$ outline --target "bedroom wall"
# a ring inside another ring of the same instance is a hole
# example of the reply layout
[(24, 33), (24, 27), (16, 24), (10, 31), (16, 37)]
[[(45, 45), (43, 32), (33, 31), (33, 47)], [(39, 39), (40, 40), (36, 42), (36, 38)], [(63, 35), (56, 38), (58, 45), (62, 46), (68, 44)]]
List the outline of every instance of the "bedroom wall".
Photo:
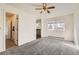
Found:
[(4, 45), (5, 47), (4, 40), (4, 19), (3, 21), (4, 17), (3, 19), (4, 14), (2, 13), (4, 13), (2, 8), (0, 8), (0, 52), (6, 49), (5, 48)]
[(79, 48), (79, 8), (74, 14), (74, 40), (77, 48)]
[[(44, 26), (43, 24), (44, 29), (43, 27), (45, 36), (52, 36), (61, 37), (65, 39), (66, 40), (73, 41), (74, 37), (73, 34), (74, 36), (73, 30), (74, 32), (73, 27), (73, 14), (68, 14), (70, 15), (61, 16), (48, 19), (44, 20), (44, 24), (43, 22)], [(65, 31), (64, 32), (58, 31), (48, 30), (48, 22), (53, 20), (57, 20), (58, 21), (61, 20), (65, 23)], [(58, 20), (56, 19), (60, 19)]]
[[(44, 16), (42, 14), (41, 19), (42, 19), (42, 37), (45, 37), (48, 36), (48, 33), (47, 33), (47, 25), (45, 23), (47, 23), (47, 20), (51, 18), (55, 18), (55, 17), (61, 17), (72, 14), (74, 15), (69, 17), (67, 16), (67, 18), (70, 18), (74, 20), (73, 18), (76, 10), (74, 11), (73, 9), (68, 11), (67, 10), (57, 11), (55, 10), (55, 11), (53, 11), (53, 13), (50, 14), (44, 14)], [(60, 35), (58, 34), (60, 37), (63, 37), (63, 35)], [(73, 21), (69, 20), (69, 22), (72, 22), (73, 23)], [(55, 33), (57, 33), (55, 32)], [(66, 17), (65, 17), (66, 18)]]
[[(1, 23), (0, 23), (0, 25), (2, 27), (2, 30), (0, 31), (1, 33), (0, 35), (1, 37), (0, 37), (0, 52), (5, 50), (5, 35), (4, 34), (5, 34), (5, 30), (6, 28), (3, 26), (5, 24), (5, 20), (7, 18), (3, 17), (3, 15), (5, 12), (10, 12), (10, 13), (13, 13), (19, 15), (19, 35), (18, 35), (18, 45), (20, 46), (21, 45), (36, 39), (36, 35), (35, 35), (36, 33), (35, 32), (36, 32), (36, 26), (35, 25), (36, 25), (35, 17), (32, 12), (29, 12), (29, 11), (27, 12), (27, 11), (23, 11), (12, 6), (14, 6), (6, 5), (6, 4), (0, 4), (0, 8), (2, 8), (3, 10), (0, 10), (0, 18), (3, 18), (0, 20)], [(5, 11), (3, 12), (3, 11)], [(4, 23), (3, 22), (4, 21)], [(5, 28), (3, 29), (3, 28)], [(4, 30), (4, 31), (3, 30)], [(4, 33), (4, 34), (3, 34)], [(3, 37), (4, 36), (4, 37)]]

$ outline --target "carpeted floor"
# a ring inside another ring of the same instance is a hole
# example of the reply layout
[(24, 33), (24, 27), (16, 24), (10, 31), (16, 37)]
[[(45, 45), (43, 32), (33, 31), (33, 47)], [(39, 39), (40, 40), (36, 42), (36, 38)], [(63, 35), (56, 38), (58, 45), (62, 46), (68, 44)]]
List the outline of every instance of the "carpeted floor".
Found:
[(77, 49), (76, 48), (72, 42), (64, 41), (63, 38), (49, 37), (45, 37), (47, 38), (43, 38), (30, 42), (18, 47), (11, 48), (6, 51), (0, 53), (2, 55), (78, 55), (79, 54), (79, 50)]

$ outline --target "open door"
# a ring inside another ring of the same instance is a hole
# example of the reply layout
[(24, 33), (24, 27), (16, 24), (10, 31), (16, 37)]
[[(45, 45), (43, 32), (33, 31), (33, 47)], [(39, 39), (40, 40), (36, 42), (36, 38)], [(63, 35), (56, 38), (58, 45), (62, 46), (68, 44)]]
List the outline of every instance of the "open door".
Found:
[(16, 45), (18, 46), (18, 15), (15, 15), (16, 18), (15, 19), (14, 25), (11, 27), (13, 27), (12, 30), (12, 38), (13, 38)]
[(41, 19), (37, 19), (36, 22), (36, 39), (42, 38), (41, 37)]
[(6, 49), (16, 46), (18, 46), (18, 16), (17, 15), (12, 13), (6, 12), (6, 36), (5, 34), (6, 39), (5, 37), (6, 43)]

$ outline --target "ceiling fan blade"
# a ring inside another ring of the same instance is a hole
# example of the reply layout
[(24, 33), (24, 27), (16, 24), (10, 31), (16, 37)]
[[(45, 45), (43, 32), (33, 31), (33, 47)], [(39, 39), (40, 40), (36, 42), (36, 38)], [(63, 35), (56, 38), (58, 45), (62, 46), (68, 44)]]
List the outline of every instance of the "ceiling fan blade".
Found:
[(34, 8), (37, 10), (41, 10), (43, 8)]
[(48, 9), (52, 9), (56, 7), (54, 6), (50, 6), (52, 7), (48, 7)]
[(47, 9), (47, 13), (50, 13), (49, 9), (48, 11)]

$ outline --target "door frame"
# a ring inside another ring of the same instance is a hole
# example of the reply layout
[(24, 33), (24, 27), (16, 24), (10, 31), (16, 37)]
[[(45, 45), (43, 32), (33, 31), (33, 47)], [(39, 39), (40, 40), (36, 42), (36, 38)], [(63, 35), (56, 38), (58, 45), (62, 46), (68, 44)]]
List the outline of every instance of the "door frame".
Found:
[[(35, 21), (40, 20), (41, 26), (40, 33), (41, 31), (41, 38), (42, 36), (42, 19), (40, 17), (39, 19), (35, 19), (37, 20)], [(36, 40), (37, 38), (37, 27), (36, 28)], [(36, 25), (37, 26), (37, 22)]]
[[(6, 50), (6, 32), (5, 34), (6, 30), (6, 14), (7, 12), (5, 12), (4, 13), (4, 47), (5, 49), (3, 50)], [(19, 22), (18, 24), (19, 21), (18, 14), (12, 13), (13, 12), (8, 12), (9, 13), (16, 15), (17, 27), (17, 47), (19, 45), (18, 42), (18, 33), (19, 29), (18, 31)]]

